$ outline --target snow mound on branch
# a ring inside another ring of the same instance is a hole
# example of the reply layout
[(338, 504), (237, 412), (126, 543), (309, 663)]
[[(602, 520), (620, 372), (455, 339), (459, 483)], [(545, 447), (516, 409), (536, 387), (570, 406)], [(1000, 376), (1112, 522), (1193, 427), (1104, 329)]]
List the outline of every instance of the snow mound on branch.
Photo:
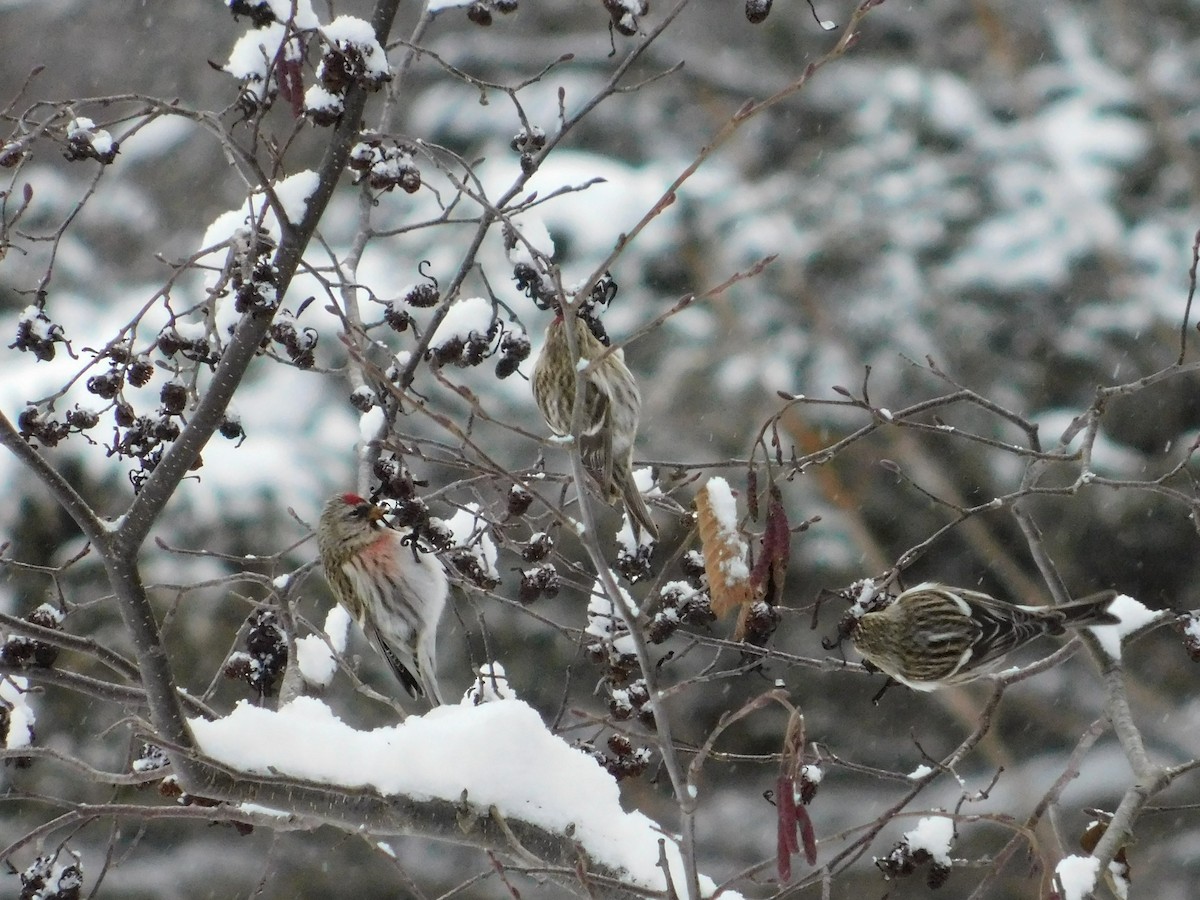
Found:
[[(403, 794), (420, 800), (438, 798), (458, 803), (465, 790), (468, 804), (483, 810), (494, 804), (506, 817), (521, 819), (560, 834), (573, 825), (575, 838), (598, 863), (627, 873), (631, 882), (658, 892), (667, 888), (659, 863), (659, 842), (665, 833), (643, 813), (622, 811), (616, 781), (591, 757), (548, 731), (536, 711), (522, 701), (507, 699), (475, 705), (440, 706), (421, 717), (411, 716), (401, 724), (360, 732), (341, 722), (321, 700), (302, 696), (274, 712), (241, 701), (229, 716), (215, 721), (189, 720), (202, 752), (223, 763), (249, 773), (287, 776), (352, 788), (372, 788), (384, 794)], [(665, 850), (676, 886), (684, 885), (681, 858), (677, 847), (668, 837)], [(716, 884), (702, 877), (701, 890), (711, 895)], [(720, 896), (733, 900), (741, 895), (727, 891)]]

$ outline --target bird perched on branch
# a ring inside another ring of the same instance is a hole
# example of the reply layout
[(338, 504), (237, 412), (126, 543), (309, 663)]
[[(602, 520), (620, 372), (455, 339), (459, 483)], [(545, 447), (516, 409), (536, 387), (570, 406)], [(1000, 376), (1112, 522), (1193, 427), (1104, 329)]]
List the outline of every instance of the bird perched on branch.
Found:
[(635, 532), (643, 528), (652, 538), (657, 538), (657, 528), (635, 482), (632, 469), (633, 448), (640, 417), (641, 399), (638, 387), (620, 349), (613, 351), (597, 338), (579, 313), (573, 317), (578, 362), (571, 352), (563, 312), (559, 309), (547, 329), (545, 343), (533, 371), (532, 387), (535, 400), (549, 427), (558, 435), (571, 435), (577, 376), (582, 373), (584, 378), (580, 449), (584, 465), (599, 484), (610, 503), (618, 499), (622, 500)]
[(1022, 606), (1001, 602), (984, 593), (926, 582), (904, 591), (884, 608), (863, 613), (848, 629), (854, 645), (869, 662), (896, 681), (916, 690), (927, 691), (976, 679), (995, 669), (1007, 654), (1043, 635), (1062, 635), (1067, 628), (1117, 624), (1120, 618), (1107, 611), (1117, 592), (1108, 591), (1058, 606)]
[(433, 553), (422, 550), (413, 538), (387, 526), (383, 521), (384, 510), (355, 494), (346, 493), (330, 497), (323, 510), (318, 529), (318, 544), (325, 575), (337, 600), (353, 615), (374, 648), (385, 658), (397, 678), (412, 697), (426, 696), (432, 705), (441, 705), (442, 700), (436, 679), (436, 633), (448, 593), (448, 580), (442, 564)]

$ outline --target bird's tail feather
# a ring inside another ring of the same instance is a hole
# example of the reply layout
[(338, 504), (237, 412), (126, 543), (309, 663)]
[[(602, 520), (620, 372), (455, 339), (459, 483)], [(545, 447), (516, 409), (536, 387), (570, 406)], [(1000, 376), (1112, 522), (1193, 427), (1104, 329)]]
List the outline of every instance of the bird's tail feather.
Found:
[(657, 540), (658, 536), (658, 529), (642, 496), (631, 473), (627, 473), (627, 477), (619, 479), (623, 503), (633, 524), (635, 534), (639, 528), (643, 529), (653, 538)]
[(1082, 599), (1054, 607), (1055, 612), (1061, 614), (1061, 621), (1064, 626), (1080, 627), (1118, 624), (1121, 620), (1108, 609), (1119, 594), (1113, 590), (1107, 590)]
[(416, 698), (425, 696), (426, 692), (421, 682), (415, 677), (410, 669), (377, 629), (375, 629), (374, 637), (382, 654), (397, 678), (410, 696)]
[(437, 679), (436, 664), (434, 650), (431, 641), (429, 645), (423, 644), (418, 647), (417, 664), (418, 674), (424, 688), (424, 694), (430, 703), (431, 707), (445, 705)]

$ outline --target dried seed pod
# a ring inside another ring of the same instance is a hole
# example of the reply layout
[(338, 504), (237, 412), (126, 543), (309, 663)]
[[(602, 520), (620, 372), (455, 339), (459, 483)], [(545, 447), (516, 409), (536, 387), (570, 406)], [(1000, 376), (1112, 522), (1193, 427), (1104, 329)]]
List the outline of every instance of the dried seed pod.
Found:
[(414, 307), (425, 308), (435, 306), (441, 297), (436, 284), (423, 283), (414, 286), (402, 297), (403, 301)]
[(521, 485), (513, 484), (509, 490), (507, 498), (507, 516), (512, 517), (520, 517), (528, 510), (534, 499), (534, 495)]
[(164, 384), (160, 392), (160, 398), (165, 412), (170, 415), (178, 415), (184, 411), (187, 401), (187, 391), (184, 385), (177, 382), (169, 382)]
[(540, 532), (531, 536), (526, 546), (521, 549), (521, 557), (528, 562), (539, 562), (547, 557), (554, 548), (554, 540), (548, 533)]
[(478, 25), (486, 27), (491, 25), (493, 21), (490, 8), (481, 2), (475, 2), (468, 7), (467, 14), (469, 20)]
[(746, 19), (753, 24), (759, 24), (765, 20), (770, 12), (772, 4), (772, 0), (746, 0), (745, 9)]
[(131, 362), (126, 373), (126, 379), (133, 387), (143, 387), (151, 380), (154, 370), (153, 366), (148, 360), (143, 357), (135, 360)]

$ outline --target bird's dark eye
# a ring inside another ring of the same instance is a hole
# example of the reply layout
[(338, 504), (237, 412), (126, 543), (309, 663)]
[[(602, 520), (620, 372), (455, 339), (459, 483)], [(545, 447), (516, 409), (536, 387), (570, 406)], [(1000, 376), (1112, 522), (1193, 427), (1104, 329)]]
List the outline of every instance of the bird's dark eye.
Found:
[(370, 506), (365, 503), (354, 506), (349, 513), (353, 518), (360, 519), (366, 518), (370, 510)]

